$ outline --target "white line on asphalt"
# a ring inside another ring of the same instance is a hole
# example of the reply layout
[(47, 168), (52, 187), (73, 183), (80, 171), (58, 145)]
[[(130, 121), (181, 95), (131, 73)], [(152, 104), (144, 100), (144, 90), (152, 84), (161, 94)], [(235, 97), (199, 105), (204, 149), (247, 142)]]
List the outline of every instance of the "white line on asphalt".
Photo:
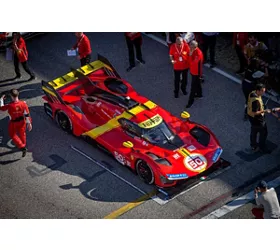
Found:
[[(102, 164), (99, 162), (93, 159), (85, 153), (81, 151), (75, 147), (71, 145), (71, 148), (78, 153), (82, 155), (99, 166), (113, 175), (117, 178), (121, 180), (139, 192), (145, 195), (149, 194), (134, 185), (123, 178), (110, 170)], [(159, 197), (155, 196), (154, 196), (150, 198), (160, 205), (163, 205), (168, 203), (162, 200)]]
[[(242, 84), (242, 80), (235, 77), (220, 69), (216, 67), (213, 67), (212, 70), (221, 75), (222, 75), (227, 78), (231, 80), (236, 83), (240, 84), (240, 85)], [(152, 39), (168, 47), (167, 43), (162, 39), (157, 37), (156, 36), (151, 34), (147, 34), (143, 32), (143, 34)], [(276, 97), (277, 95), (276, 91), (273, 95), (273, 92), (272, 95), (269, 95), (265, 93), (264, 96), (279, 104), (280, 104), (280, 99), (279, 101)], [(210, 68), (210, 65), (208, 64), (203, 64), (208, 68)]]
[(7, 142), (7, 146), (11, 148), (15, 148), (15, 146), (12, 142), (12, 139), (11, 139)]
[(133, 188), (141, 193), (145, 195), (147, 195), (147, 193), (137, 187), (120, 176), (110, 170), (102, 164), (99, 162), (93, 159), (85, 153), (81, 151), (75, 147), (71, 145), (71, 148), (75, 151), (87, 158), (89, 160), (93, 162), (99, 166), (113, 175), (117, 178), (121, 180), (132, 187)]
[[(216, 219), (220, 218), (228, 213), (229, 213), (242, 206), (243, 206), (249, 202), (254, 199), (254, 191), (252, 191), (234, 200), (220, 208), (212, 212), (206, 216), (204, 217), (201, 218), (203, 219)], [(269, 182), (268, 183), (269, 187), (274, 187), (274, 188), (280, 185), (280, 177), (277, 178)]]

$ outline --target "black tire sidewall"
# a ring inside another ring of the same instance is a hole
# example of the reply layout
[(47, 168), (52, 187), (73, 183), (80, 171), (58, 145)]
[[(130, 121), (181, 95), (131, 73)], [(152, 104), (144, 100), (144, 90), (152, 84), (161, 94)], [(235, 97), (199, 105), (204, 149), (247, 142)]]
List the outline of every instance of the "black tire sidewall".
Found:
[[(146, 183), (150, 185), (152, 185), (154, 183), (155, 179), (154, 173), (153, 172), (151, 168), (147, 162), (143, 160), (138, 160), (136, 163), (136, 171), (141, 180), (142, 180)], [(152, 178), (150, 182), (147, 181), (143, 179), (143, 178), (140, 173), (140, 170), (137, 168), (139, 168), (139, 164), (142, 162), (145, 163), (150, 171), (151, 172)]]
[[(59, 127), (64, 131), (68, 133), (72, 133), (73, 128), (72, 123), (70, 119), (65, 112), (61, 111), (58, 111), (56, 114), (55, 119)], [(66, 117), (69, 123), (70, 127), (69, 129), (64, 129), (61, 125), (59, 120), (59, 116), (62, 115)]]

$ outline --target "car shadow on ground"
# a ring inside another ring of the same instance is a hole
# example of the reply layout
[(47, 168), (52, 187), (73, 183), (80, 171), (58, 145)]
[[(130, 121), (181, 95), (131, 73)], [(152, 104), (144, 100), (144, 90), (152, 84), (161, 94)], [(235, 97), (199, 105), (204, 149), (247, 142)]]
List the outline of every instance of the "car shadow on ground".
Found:
[[(46, 115), (42, 106), (29, 107), (33, 122), (33, 130), (27, 133), (27, 140), (28, 154), (24, 160), (25, 164), (24, 166), (26, 170), (32, 178), (41, 178), (55, 171), (59, 171), (65, 174), (79, 177), (83, 180), (78, 185), (65, 181), (62, 177), (59, 187), (66, 192), (73, 189), (79, 190), (84, 197), (91, 200), (106, 202), (131, 202), (139, 198), (139, 194), (135, 197), (135, 192), (123, 192), (127, 187), (125, 183), (120, 183), (113, 177), (106, 175), (107, 171), (103, 169), (99, 169), (90, 162), (85, 161), (81, 164), (76, 164), (83, 159), (78, 156), (74, 163), (68, 162), (68, 154), (73, 154), (69, 148), (67, 141), (75, 139), (80, 144), (89, 145), (85, 141), (65, 133)], [(0, 149), (1, 165), (8, 167), (12, 163), (16, 162), (21, 163), (21, 152), (15, 148), (8, 135), (7, 127), (9, 118), (6, 117), (0, 121), (0, 136), (2, 139), (0, 145)], [(104, 154), (104, 158), (109, 156), (98, 148), (99, 154)], [(106, 167), (112, 171), (114, 167), (107, 163)], [(40, 124), (40, 129), (36, 128), (36, 124)], [(122, 167), (117, 162), (115, 167)], [(55, 141), (53, 147), (49, 142)], [(103, 166), (106, 163), (102, 161)], [(48, 137), (48, 141), (44, 139)], [(56, 147), (57, 143), (60, 146)], [(72, 156), (71, 161), (74, 160)], [(57, 138), (54, 140), (51, 138)], [(126, 170), (130, 172), (127, 168)]]

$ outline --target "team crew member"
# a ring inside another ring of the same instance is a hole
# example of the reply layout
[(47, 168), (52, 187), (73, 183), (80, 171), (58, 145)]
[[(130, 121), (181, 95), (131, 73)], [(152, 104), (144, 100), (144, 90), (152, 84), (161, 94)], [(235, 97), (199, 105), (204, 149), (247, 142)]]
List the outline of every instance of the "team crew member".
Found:
[(190, 72), (192, 77), (191, 92), (190, 94), (188, 103), (186, 107), (189, 108), (193, 105), (195, 97), (200, 98), (202, 98), (202, 89), (201, 85), (202, 71), (203, 59), (203, 55), (202, 51), (198, 48), (198, 43), (195, 41), (191, 41), (190, 44)]
[(13, 100), (10, 104), (4, 105), (4, 97), (3, 95), (0, 99), (0, 110), (3, 111), (8, 111), (10, 118), (10, 120), (8, 126), (8, 131), (9, 135), (15, 144), (22, 152), (22, 157), (25, 157), (27, 151), (26, 144), (26, 124), (29, 131), (33, 130), (32, 129), (31, 119), (28, 106), (27, 105), (24, 101), (19, 100), (18, 95), (19, 97), (19, 93), (17, 89), (12, 89), (10, 93), (12, 100)]
[(145, 62), (142, 57), (142, 53), (141, 49), (142, 43), (142, 37), (140, 32), (126, 32), (125, 35), (127, 45), (129, 54), (129, 65), (131, 65), (127, 68), (127, 72), (128, 72), (135, 68), (135, 58), (134, 47), (136, 51), (136, 59), (139, 63), (144, 64), (145, 64)]
[[(280, 217), (280, 210), (278, 198), (274, 188), (272, 188), (268, 189), (268, 185), (265, 181), (261, 181), (255, 189), (254, 191), (255, 193), (255, 198), (256, 204), (261, 207), (251, 209), (253, 210), (251, 211), (256, 218), (257, 219), (279, 219)], [(259, 197), (258, 194), (260, 191), (261, 195)]]
[(171, 45), (169, 55), (170, 53), (170, 58), (173, 65), (174, 71), (174, 92), (175, 98), (178, 98), (179, 94), (179, 90), (181, 77), (182, 77), (181, 85), (181, 89), (184, 95), (187, 95), (186, 86), (187, 88), (187, 80), (189, 65), (189, 54), (190, 50), (189, 45), (185, 42), (184, 41), (182, 37), (177, 37), (176, 39), (176, 43)]
[(89, 39), (88, 38), (83, 32), (75, 32), (75, 36), (77, 37), (77, 41), (75, 45), (73, 47), (74, 50), (78, 49), (78, 53), (79, 55), (78, 57), (82, 66), (83, 66), (90, 63), (91, 59), (91, 55), (92, 51)]
[[(266, 110), (265, 111), (263, 102), (262, 97), (266, 90), (264, 85), (262, 84), (257, 84), (256, 86), (256, 90), (251, 92), (248, 99), (248, 105), (247, 110), (249, 118), (249, 120), (251, 124), (251, 128), (250, 143), (253, 151), (257, 151), (259, 148), (262, 152), (266, 153), (270, 153), (269, 152), (265, 147), (268, 132), (267, 131), (267, 126), (265, 120), (265, 113), (269, 113), (272, 112), (268, 109)], [(257, 137), (259, 133), (259, 143), (257, 143)]]
[(244, 47), (248, 42), (248, 33), (246, 32), (234, 32), (233, 37), (233, 47), (235, 50), (239, 60), (240, 68), (236, 73), (239, 74), (243, 73), (245, 70), (246, 65), (247, 63), (246, 59), (244, 55)]
[(24, 69), (30, 76), (29, 81), (36, 79), (34, 73), (30, 71), (27, 61), (28, 61), (28, 52), (26, 46), (26, 44), (24, 40), (21, 36), (19, 32), (13, 32), (12, 35), (13, 39), (12, 43), (12, 47), (14, 51), (14, 66), (15, 68), (16, 78), (21, 78), (21, 75), (19, 67), (19, 63), (21, 63)]

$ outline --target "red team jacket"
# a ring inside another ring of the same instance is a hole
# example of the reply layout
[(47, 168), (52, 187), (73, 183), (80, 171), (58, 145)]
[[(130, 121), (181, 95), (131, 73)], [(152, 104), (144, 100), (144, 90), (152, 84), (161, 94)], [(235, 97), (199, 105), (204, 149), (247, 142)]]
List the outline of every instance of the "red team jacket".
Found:
[(190, 73), (193, 75), (197, 75), (201, 77), (202, 77), (202, 73), (203, 59), (203, 55), (202, 51), (198, 48), (196, 48), (193, 53), (190, 57)]
[(29, 109), (27, 105), (24, 101), (16, 101), (18, 102), (13, 102), (3, 106), (0, 106), (0, 110), (3, 111), (8, 111), (10, 118), (11, 121), (18, 121), (25, 120), (26, 116), (27, 118), (28, 116), (31, 123), (31, 119), (29, 115)]
[[(177, 44), (175, 43), (171, 45), (169, 54), (172, 56), (175, 61), (174, 66), (173, 64), (174, 70), (184, 70), (189, 68), (189, 54), (190, 50), (189, 45), (185, 42), (183, 42), (181, 49), (178, 49)], [(183, 61), (180, 61), (179, 58), (182, 57)]]
[(234, 32), (233, 37), (233, 44), (236, 45), (240, 46), (243, 50), (244, 46), (248, 43), (248, 32)]
[(141, 32), (125, 32), (125, 36), (127, 37), (132, 41), (136, 39), (137, 38), (141, 37)]
[(73, 48), (76, 49), (78, 48), (78, 52), (81, 59), (86, 57), (86, 56), (91, 54), (92, 51), (91, 48), (90, 42), (88, 38), (84, 33), (79, 39), (78, 37), (78, 40), (76, 44), (75, 44)]
[(17, 55), (18, 58), (20, 63), (24, 62), (28, 60), (28, 50), (27, 52), (26, 44), (23, 38), (21, 36), (17, 41), (14, 47), (14, 50)]

